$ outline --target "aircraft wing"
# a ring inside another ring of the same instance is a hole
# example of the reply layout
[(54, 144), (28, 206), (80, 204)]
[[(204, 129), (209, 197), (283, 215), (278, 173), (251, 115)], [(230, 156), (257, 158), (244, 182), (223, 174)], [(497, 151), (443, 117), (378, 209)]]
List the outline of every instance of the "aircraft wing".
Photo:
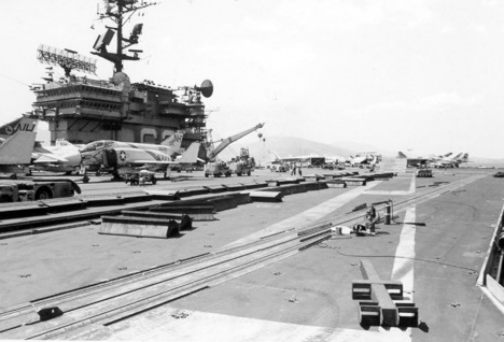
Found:
[(171, 161), (167, 161), (149, 160), (133, 160), (129, 162), (129, 164), (138, 165), (136, 166), (145, 165), (165, 165), (178, 164), (177, 162)]
[(366, 156), (361, 156), (363, 157), (356, 157), (353, 159), (352, 160), (353, 163), (360, 163), (364, 162), (367, 158)]

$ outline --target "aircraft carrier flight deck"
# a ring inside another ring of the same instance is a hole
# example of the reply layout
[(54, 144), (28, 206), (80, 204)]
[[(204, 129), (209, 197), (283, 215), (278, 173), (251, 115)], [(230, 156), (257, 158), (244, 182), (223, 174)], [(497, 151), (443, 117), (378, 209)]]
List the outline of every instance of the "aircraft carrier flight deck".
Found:
[(457, 10), (443, 2), (303, 1), (151, 1), (147, 0), (53, 1), (1, 1), (4, 68), (0, 71), (3, 119), (0, 135), (0, 340), (16, 340), (255, 341), (416, 341), (504, 341), (504, 215), (503, 196), (504, 160), (499, 142), (504, 124), (502, 113), (503, 5), (499, 1), (467, 2)]
[[(477, 283), (503, 205), (499, 182), (487, 169), (436, 170), (433, 178), (417, 178), (414, 172), (401, 172), (390, 178), (369, 178), (365, 185), (335, 182), (343, 171), (304, 169), (305, 178), (293, 177), (258, 169), (252, 177), (206, 178), (199, 172), (177, 174), (171, 181), (159, 181), (156, 185), (130, 186), (123, 183), (101, 183), (99, 177), (92, 177), (88, 184), (82, 184), (81, 198), (89, 199), (143, 193), (152, 195), (146, 200), (57, 210), (40, 216), (82, 215), (57, 224), (40, 224), (40, 228), (20, 228), (2, 232), (0, 243), (3, 270), (0, 328), (2, 338), (70, 339), (89, 340), (119, 339), (152, 340), (169, 336), (171, 340), (258, 340), (397, 341), (469, 340), (496, 341), (503, 338), (502, 314)], [(384, 282), (400, 281), (404, 299), (416, 306), (418, 323), (414, 326), (387, 327), (362, 324), (363, 310), (353, 296), (353, 283), (363, 280), (363, 262)], [(169, 203), (184, 201), (203, 212), (202, 203), (210, 203), (215, 199), (212, 217), (196, 216), (191, 226), (170, 237), (155, 238), (130, 231), (127, 221), (120, 226), (124, 234), (103, 229), (105, 209), (139, 211)], [(360, 221), (370, 204), (375, 204), (380, 216), (375, 235), (360, 236), (349, 231), (352, 224)], [(0, 224), (31, 220), (38, 220), (39, 216), (20, 218), (13, 217)], [(159, 199), (163, 197), (185, 192), (180, 200)], [(269, 188), (270, 197), (253, 197)], [(44, 308), (51, 313), (44, 319), (40, 311)], [(242, 199), (246, 193), (253, 199)], [(386, 211), (391, 202), (394, 209)], [(387, 213), (392, 214), (387, 225)]]

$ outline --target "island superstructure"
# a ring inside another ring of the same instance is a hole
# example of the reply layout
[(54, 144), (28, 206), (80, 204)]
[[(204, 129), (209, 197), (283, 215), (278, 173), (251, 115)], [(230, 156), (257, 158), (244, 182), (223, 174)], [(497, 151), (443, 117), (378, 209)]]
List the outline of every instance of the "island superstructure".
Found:
[[(135, 12), (156, 4), (137, 0), (111, 0), (105, 1), (99, 12), (100, 20), (113, 24), (105, 27), (105, 32), (98, 36), (91, 53), (112, 62), (115, 67), (111, 79), (95, 79), (91, 77), (74, 75), (71, 71), (77, 71), (94, 74), (96, 70), (96, 61), (68, 49), (59, 49), (41, 45), (37, 50), (37, 57), (43, 63), (49, 64), (46, 83), (32, 87), (37, 99), (33, 104), (34, 110), (42, 120), (49, 122), (50, 140), (65, 139), (73, 143), (87, 143), (91, 141), (109, 139), (129, 142), (158, 143), (177, 132), (183, 132), (182, 148), (195, 141), (205, 141), (207, 137), (205, 105), (201, 98), (211, 96), (213, 91), (212, 81), (204, 80), (200, 86), (185, 86), (173, 88), (157, 84), (153, 81), (131, 82), (129, 77), (124, 71), (123, 61), (137, 61), (142, 50), (128, 48), (138, 43), (143, 27), (142, 23), (134, 24), (129, 36), (124, 36), (125, 25)], [(65, 76), (58, 79), (53, 78), (52, 66), (61, 66), (65, 72)], [(114, 39), (116, 44), (115, 51), (111, 52)]]

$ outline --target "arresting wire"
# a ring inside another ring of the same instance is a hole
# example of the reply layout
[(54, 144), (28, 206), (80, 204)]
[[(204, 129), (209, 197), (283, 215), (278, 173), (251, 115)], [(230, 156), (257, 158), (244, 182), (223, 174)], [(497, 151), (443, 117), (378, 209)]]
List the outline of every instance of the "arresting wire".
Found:
[(458, 269), (469, 271), (476, 273), (478, 273), (478, 271), (472, 268), (456, 265), (444, 262), (437, 260), (420, 258), (416, 257), (401, 256), (391, 255), (376, 255), (356, 254), (352, 254), (343, 252), (336, 248), (323, 243), (316, 245), (321, 248), (327, 248), (335, 250), (339, 254), (343, 256), (349, 257), (362, 258), (394, 258), (410, 260), (428, 263), (436, 264), (453, 268)]

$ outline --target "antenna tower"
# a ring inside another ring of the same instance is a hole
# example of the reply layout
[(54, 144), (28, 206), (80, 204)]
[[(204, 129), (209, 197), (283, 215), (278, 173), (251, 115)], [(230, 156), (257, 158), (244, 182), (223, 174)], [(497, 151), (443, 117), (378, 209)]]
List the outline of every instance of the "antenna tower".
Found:
[[(139, 60), (138, 53), (143, 52), (140, 50), (128, 50), (133, 54), (127, 54), (123, 53), (124, 49), (138, 43), (138, 37), (142, 32), (142, 23), (134, 25), (132, 32), (128, 38), (123, 37), (123, 27), (135, 12), (137, 11), (157, 4), (154, 2), (148, 2), (141, 0), (104, 0), (103, 12), (98, 12), (100, 19), (109, 19), (113, 21), (116, 26), (106, 26), (107, 30), (103, 35), (99, 35), (96, 40), (91, 53), (101, 57), (114, 63), (115, 72), (121, 72), (123, 68), (123, 60)], [(111, 42), (116, 32), (117, 33), (116, 42), (116, 52), (111, 52), (107, 51), (107, 47)]]

